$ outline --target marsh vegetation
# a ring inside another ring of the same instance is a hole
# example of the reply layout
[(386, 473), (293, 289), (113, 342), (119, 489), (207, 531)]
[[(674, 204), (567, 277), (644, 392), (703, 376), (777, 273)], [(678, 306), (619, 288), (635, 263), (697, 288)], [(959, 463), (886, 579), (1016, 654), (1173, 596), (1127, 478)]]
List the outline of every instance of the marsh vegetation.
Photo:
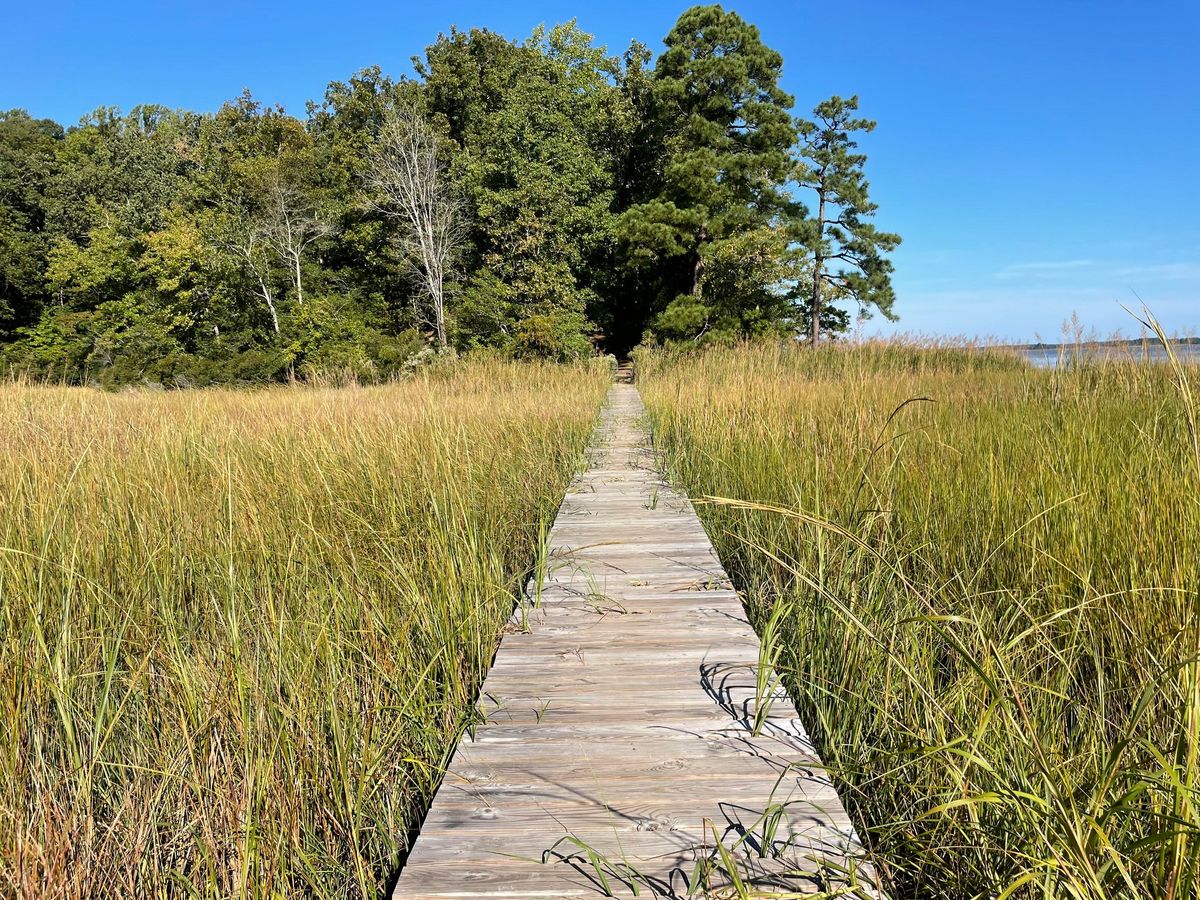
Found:
[(392, 385), (368, 388), (106, 393), (89, 389), (7, 385), (0, 388), (0, 710), (0, 891), (7, 896), (375, 897), (386, 887), (459, 732), (540, 539), (581, 456), (609, 375), (608, 368), (474, 361)]
[(688, 354), (644, 353), (638, 360), (638, 377), (670, 475), (698, 499), (702, 518), (759, 622), (778, 615), (779, 666), (895, 897), (1183, 898), (1196, 896), (1200, 879), (1200, 503), (1200, 464), (1194, 395), (1200, 383), (1196, 369), (1117, 362), (1035, 370), (1011, 353), (890, 344), (811, 350), (774, 344)]

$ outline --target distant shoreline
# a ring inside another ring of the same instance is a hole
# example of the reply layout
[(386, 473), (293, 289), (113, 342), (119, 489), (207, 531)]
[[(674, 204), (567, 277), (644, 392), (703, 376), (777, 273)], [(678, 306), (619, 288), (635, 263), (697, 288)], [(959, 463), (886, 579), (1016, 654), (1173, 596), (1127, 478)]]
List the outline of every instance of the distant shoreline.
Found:
[[(1162, 346), (1157, 338), (1148, 336), (1143, 338), (1097, 340), (1065, 340), (1057, 342), (1041, 342), (1022, 344), (1010, 344), (1000, 345), (1006, 348), (1025, 351), (1030, 350), (1057, 350), (1069, 347), (1082, 346), (1092, 348), (1122, 348), (1139, 347), (1148, 345)], [(1187, 337), (1185, 338), (1171, 338), (1169, 342), (1173, 345), (1184, 346), (1200, 346), (1200, 337)]]

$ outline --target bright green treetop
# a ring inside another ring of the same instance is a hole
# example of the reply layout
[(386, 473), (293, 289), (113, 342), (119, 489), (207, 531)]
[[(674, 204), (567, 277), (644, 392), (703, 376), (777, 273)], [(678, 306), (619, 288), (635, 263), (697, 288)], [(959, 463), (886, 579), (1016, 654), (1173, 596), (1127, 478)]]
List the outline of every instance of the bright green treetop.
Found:
[(589, 263), (611, 239), (612, 226), (614, 129), (628, 128), (626, 102), (612, 80), (619, 64), (592, 43), (591, 38), (572, 23), (536, 33), (524, 43), (511, 43), (488, 31), (453, 32), (428, 49), (427, 62), (419, 66), (432, 113), (443, 116), (459, 149), (451, 170), (471, 207), (477, 268), (454, 310), (459, 332), (475, 341), (553, 357), (575, 357), (592, 351), (586, 310), (593, 301)]

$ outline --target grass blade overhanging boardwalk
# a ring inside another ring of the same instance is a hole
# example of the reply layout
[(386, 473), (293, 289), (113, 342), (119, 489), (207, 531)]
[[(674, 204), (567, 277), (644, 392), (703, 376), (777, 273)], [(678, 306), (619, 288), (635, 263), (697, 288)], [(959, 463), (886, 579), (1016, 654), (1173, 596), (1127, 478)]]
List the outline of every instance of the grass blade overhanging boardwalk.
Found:
[(637, 358), (639, 380), (671, 478), (695, 496), (735, 498), (696, 506), (756, 622), (780, 615), (780, 671), (892, 897), (950, 900), (969, 898), (1176, 900), (1200, 896), (1199, 667), (1200, 510), (1194, 397), (1200, 396), (1200, 367), (1145, 364), (1149, 347), (1123, 359), (1089, 361), (1083, 347), (1071, 349), (1059, 369), (1033, 369), (1010, 351), (903, 342), (846, 343), (820, 350), (763, 342), (697, 353), (649, 352)]
[(88, 900), (118, 897), (376, 898), (393, 885), (399, 853), (437, 785), (437, 769), (453, 747), (539, 541), (578, 466), (610, 379), (606, 366), (573, 367), (476, 357), (430, 367), (400, 382), (368, 388), (102, 392), (90, 389), (11, 384), (0, 386), (0, 880), (0, 895)]
[(689, 501), (661, 481), (642, 424), (644, 409), (633, 385), (616, 384), (609, 395), (589, 469), (566, 496), (550, 536), (544, 576), (531, 585), (531, 608), (517, 610), (482, 689), (474, 726), (464, 735), (396, 887), (395, 897), (756, 896), (822, 895), (875, 896), (850, 822), (769, 663), (776, 648), (758, 640)]

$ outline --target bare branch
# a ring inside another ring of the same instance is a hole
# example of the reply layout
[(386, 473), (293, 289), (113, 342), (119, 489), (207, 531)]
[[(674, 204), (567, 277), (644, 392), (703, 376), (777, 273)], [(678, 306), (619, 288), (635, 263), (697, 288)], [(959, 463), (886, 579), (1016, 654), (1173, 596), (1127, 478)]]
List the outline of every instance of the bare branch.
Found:
[(369, 157), (365, 179), (373, 206), (400, 224), (399, 242), (427, 294), (439, 348), (446, 348), (445, 301), (446, 283), (452, 279), (454, 268), (466, 244), (466, 210), (462, 198), (451, 188), (439, 149), (439, 139), (428, 119), (414, 106), (399, 104), (390, 109)]
[(271, 182), (262, 227), (263, 235), (288, 268), (296, 291), (297, 305), (304, 305), (302, 269), (303, 254), (309, 245), (334, 231), (332, 226), (320, 218), (303, 192), (295, 186), (285, 183), (276, 171)]
[(265, 302), (269, 312), (274, 332), (278, 334), (281, 330), (274, 295), (270, 286), (270, 267), (262, 257), (263, 229), (247, 223), (241, 218), (235, 216), (234, 220), (242, 226), (236, 229), (236, 234), (228, 240), (222, 242), (221, 246), (239, 256), (253, 275), (259, 286), (259, 295)]

